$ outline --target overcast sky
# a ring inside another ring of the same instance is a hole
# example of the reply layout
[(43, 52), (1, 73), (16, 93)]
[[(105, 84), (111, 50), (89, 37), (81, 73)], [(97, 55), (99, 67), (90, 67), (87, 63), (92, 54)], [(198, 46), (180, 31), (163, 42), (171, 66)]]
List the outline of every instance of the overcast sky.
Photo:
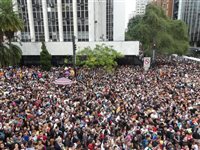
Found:
[(128, 21), (130, 17), (130, 14), (135, 10), (136, 0), (125, 0), (126, 4), (126, 9), (125, 7), (126, 13), (125, 11), (126, 15), (126, 27), (128, 22)]

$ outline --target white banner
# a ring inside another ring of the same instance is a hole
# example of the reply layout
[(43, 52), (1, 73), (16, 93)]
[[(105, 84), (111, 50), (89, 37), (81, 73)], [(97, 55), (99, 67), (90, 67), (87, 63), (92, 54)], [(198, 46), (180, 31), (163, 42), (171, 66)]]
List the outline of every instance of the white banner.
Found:
[(144, 61), (143, 65), (145, 70), (148, 70), (150, 66), (151, 62), (151, 58), (149, 57), (144, 57)]

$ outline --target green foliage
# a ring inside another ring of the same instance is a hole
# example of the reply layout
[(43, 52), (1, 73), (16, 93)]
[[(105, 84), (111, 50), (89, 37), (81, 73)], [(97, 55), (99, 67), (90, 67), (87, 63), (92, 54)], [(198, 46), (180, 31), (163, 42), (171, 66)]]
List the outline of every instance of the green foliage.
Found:
[(18, 46), (11, 43), (7, 44), (4, 44), (0, 45), (0, 66), (7, 66), (11, 65), (12, 66), (20, 63), (21, 58), (22, 54), (22, 52), (20, 48), (19, 46), (18, 48)]
[(155, 43), (157, 52), (161, 54), (170, 54), (174, 53), (179, 54), (181, 55), (186, 53), (188, 49), (189, 44), (186, 24), (182, 21), (178, 20), (172, 20), (165, 15), (165, 13), (162, 8), (159, 7), (152, 4), (148, 4), (146, 8), (146, 13), (142, 16), (137, 16), (131, 19), (128, 25), (128, 30), (126, 33), (126, 40), (138, 40), (142, 43), (142, 47), (147, 55), (151, 54), (152, 49), (154, 48), (153, 46)]
[(125, 35), (126, 41), (132, 40), (133, 35), (132, 34), (136, 33), (133, 31), (137, 30), (135, 28), (137, 24), (141, 21), (142, 17), (141, 15), (138, 15), (134, 17), (129, 20), (128, 27), (128, 33), (127, 31)]
[(41, 47), (42, 51), (40, 53), (40, 63), (43, 70), (49, 71), (51, 68), (51, 61), (52, 57), (49, 53), (46, 47), (45, 42), (42, 42), (42, 46)]
[(67, 65), (69, 61), (66, 57), (64, 60), (64, 64)]
[(9, 65), (9, 57), (10, 57), (8, 52), (9, 50), (9, 48), (5, 45), (1, 44), (3, 45), (0, 45), (0, 67), (3, 66)]
[[(17, 13), (13, 11), (13, 5), (12, 0), (1, 0), (0, 3), (0, 21), (1, 19), (0, 24), (0, 38), (2, 39), (1, 37), (5, 35), (10, 41), (12, 37), (13, 39), (14, 33), (15, 32), (16, 32), (23, 29), (23, 23), (21, 19), (20, 19), (18, 14)], [(1, 40), (0, 42), (2, 42)]]
[(110, 47), (103, 45), (95, 45), (97, 46), (93, 49), (92, 49), (89, 47), (82, 50), (77, 53), (77, 64), (79, 65), (86, 66), (90, 68), (101, 67), (108, 71), (110, 71), (116, 67), (117, 65), (116, 59), (122, 57), (123, 57), (123, 55), (116, 51), (111, 47)]
[(11, 56), (10, 57), (9, 62), (10, 60), (10, 65), (12, 65), (19, 64), (21, 59), (22, 53), (22, 51), (20, 47), (14, 44), (10, 43), (9, 46), (9, 52)]
[[(15, 65), (19, 63), (21, 58), (22, 52), (20, 48), (20, 47), (11, 43), (11, 39), (14, 37), (14, 32), (16, 32), (23, 29), (23, 24), (18, 15), (13, 11), (13, 7), (12, 0), (0, 0), (0, 66), (2, 66)], [(6, 44), (4, 40), (3, 40), (4, 35), (10, 41), (7, 43)]]
[(73, 64), (73, 62), (72, 58), (67, 57), (65, 58), (64, 59), (64, 63), (65, 65), (69, 65)]

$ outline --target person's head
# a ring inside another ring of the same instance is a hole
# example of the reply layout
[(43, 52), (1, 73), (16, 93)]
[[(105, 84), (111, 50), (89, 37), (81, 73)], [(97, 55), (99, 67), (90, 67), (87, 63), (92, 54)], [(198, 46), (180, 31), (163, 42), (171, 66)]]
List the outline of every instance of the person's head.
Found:
[(15, 148), (19, 148), (19, 146), (16, 142), (15, 147)]
[(189, 150), (189, 146), (188, 145), (184, 145), (183, 148), (186, 148), (184, 149)]
[(54, 145), (54, 139), (52, 139), (54, 138), (50, 139), (50, 145)]
[(3, 150), (5, 149), (3, 142), (0, 144), (0, 148)]
[(42, 145), (42, 141), (40, 139), (38, 142), (38, 145)]

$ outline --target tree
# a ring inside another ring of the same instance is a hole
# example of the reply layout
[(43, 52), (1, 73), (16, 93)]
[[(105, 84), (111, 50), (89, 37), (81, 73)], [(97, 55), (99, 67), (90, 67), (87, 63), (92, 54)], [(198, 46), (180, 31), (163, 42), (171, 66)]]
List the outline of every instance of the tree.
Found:
[(10, 43), (8, 49), (10, 56), (11, 59), (9, 59), (10, 65), (19, 64), (21, 59), (22, 53), (22, 51), (20, 47), (14, 44)]
[[(13, 44), (12, 43), (11, 41), (14, 36), (14, 32), (16, 32), (23, 29), (23, 23), (21, 19), (19, 17), (17, 13), (13, 11), (13, 7), (12, 0), (1, 0), (0, 3), (0, 44), (0, 66), (13, 65), (18, 64), (20, 61), (22, 53), (21, 48)], [(4, 41), (4, 38), (2, 37), (6, 37), (8, 41), (9, 42)]]
[(9, 53), (9, 48), (5, 45), (1, 44), (0, 47), (0, 67), (3, 66), (9, 65), (9, 59), (7, 58), (10, 58)]
[(136, 25), (140, 22), (143, 16), (142, 15), (138, 15), (134, 17), (129, 20), (128, 27), (128, 32), (126, 32), (125, 37), (127, 41), (129, 41), (133, 39), (133, 35), (132, 34), (134, 33)]
[(51, 68), (51, 61), (52, 57), (49, 53), (47, 49), (44, 41), (43, 40), (41, 48), (42, 50), (40, 53), (40, 63), (43, 70), (49, 71)]
[(2, 40), (2, 36), (4, 36), (5, 35), (8, 39), (9, 40), (13, 38), (14, 36), (14, 32), (16, 32), (23, 29), (23, 23), (21, 19), (20, 19), (18, 14), (15, 12), (13, 10), (14, 4), (13, 6), (12, 0), (1, 0), (0, 3), (0, 21), (1, 19), (0, 24), (1, 33), (0, 35)]
[(123, 55), (115, 50), (111, 47), (103, 45), (95, 45), (97, 46), (93, 49), (92, 49), (89, 47), (82, 50), (77, 53), (77, 64), (80, 65), (86, 66), (90, 68), (101, 67), (108, 71), (110, 71), (116, 67), (117, 65), (116, 59), (122, 57), (123, 57)]
[(156, 48), (158, 54), (170, 54), (174, 53), (179, 54), (181, 55), (186, 53), (188, 49), (189, 43), (186, 24), (182, 21), (178, 20), (172, 20), (166, 16), (166, 15), (162, 8), (158, 6), (152, 4), (148, 4), (146, 8), (146, 13), (142, 16), (135, 16), (137, 17), (131, 19), (128, 25), (128, 29), (126, 33), (126, 39), (129, 40), (137, 40), (141, 42), (142, 43), (142, 47), (144, 50), (145, 54), (150, 55), (152, 51), (153, 48)]

